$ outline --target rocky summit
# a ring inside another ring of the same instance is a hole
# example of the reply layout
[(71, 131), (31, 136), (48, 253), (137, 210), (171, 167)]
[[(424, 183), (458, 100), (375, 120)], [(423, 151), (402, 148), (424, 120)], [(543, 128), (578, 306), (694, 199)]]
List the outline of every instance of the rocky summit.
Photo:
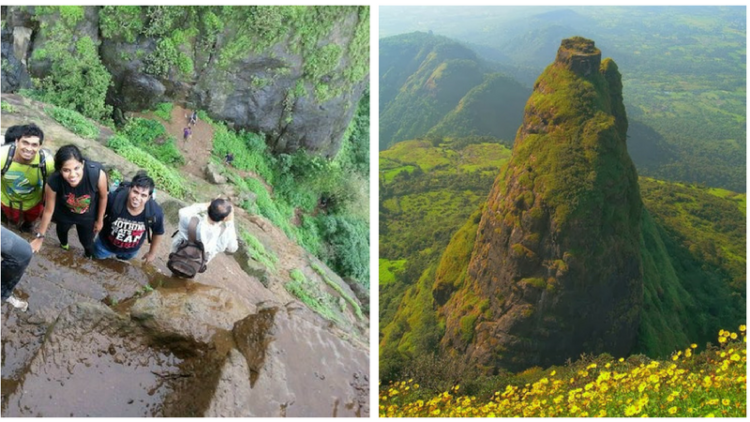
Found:
[[(512, 370), (562, 363), (583, 353), (610, 353), (617, 356), (628, 354), (635, 346), (643, 298), (643, 274), (639, 243), (642, 209), (636, 170), (626, 150), (627, 119), (623, 105), (621, 75), (612, 59), (601, 60), (601, 53), (592, 40), (576, 37), (562, 41), (555, 62), (548, 66), (536, 82), (525, 109), (523, 123), (516, 136), (512, 159), (497, 177), (477, 225), (466, 273), (460, 280), (442, 280), (439, 266), (433, 295), (446, 328), (440, 345), (451, 354), (460, 355), (489, 372), (502, 368)], [(441, 266), (455, 266), (448, 247)], [(453, 240), (471, 244), (470, 236), (456, 236)]]

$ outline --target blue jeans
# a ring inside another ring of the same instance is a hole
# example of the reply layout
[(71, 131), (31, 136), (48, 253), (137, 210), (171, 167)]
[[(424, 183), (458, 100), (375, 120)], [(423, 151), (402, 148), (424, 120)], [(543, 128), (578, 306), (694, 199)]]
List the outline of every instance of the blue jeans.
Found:
[(13, 290), (22, 277), (32, 257), (32, 251), (29, 242), (2, 226), (0, 234), (1, 240), (1, 253), (2, 257), (1, 270), (1, 298), (4, 302), (10, 296)]
[(118, 259), (125, 260), (131, 260), (138, 252), (138, 248), (130, 252), (120, 253), (113, 252), (108, 249), (103, 243), (100, 236), (97, 236), (93, 246), (93, 256), (97, 259), (105, 259), (115, 255)]

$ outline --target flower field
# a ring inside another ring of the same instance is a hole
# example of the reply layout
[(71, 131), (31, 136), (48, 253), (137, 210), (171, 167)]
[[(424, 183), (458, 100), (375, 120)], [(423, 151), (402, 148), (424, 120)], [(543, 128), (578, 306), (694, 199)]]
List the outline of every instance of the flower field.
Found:
[(696, 354), (697, 344), (676, 352), (666, 361), (650, 360), (642, 356), (614, 359), (605, 355), (592, 361), (579, 361), (566, 366), (531, 371), (535, 376), (534, 382), (528, 382), (528, 376), (515, 376), (502, 388), (486, 397), (463, 394), (459, 384), (447, 391), (431, 393), (423, 390), (412, 380), (381, 386), (379, 412), (381, 417), (611, 417), (619, 416), (640, 417), (746, 417), (746, 325), (741, 325), (738, 333), (720, 330), (718, 340), (719, 346), (711, 346)]

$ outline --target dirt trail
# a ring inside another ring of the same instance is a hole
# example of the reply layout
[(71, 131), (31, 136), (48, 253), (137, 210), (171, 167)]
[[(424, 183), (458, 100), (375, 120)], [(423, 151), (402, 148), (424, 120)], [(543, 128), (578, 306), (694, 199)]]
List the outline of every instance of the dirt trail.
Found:
[(141, 117), (156, 120), (163, 124), (168, 134), (175, 138), (175, 144), (185, 158), (185, 164), (180, 170), (200, 178), (204, 178), (204, 168), (209, 161), (213, 146), (213, 128), (207, 123), (199, 119), (195, 125), (191, 125), (192, 135), (186, 140), (184, 140), (183, 129), (188, 126), (189, 117), (193, 110), (184, 108), (178, 105), (174, 105), (171, 115), (171, 121), (165, 121), (159, 117), (152, 113), (132, 113), (131, 116), (136, 117)]
[[(213, 148), (213, 128), (207, 123), (199, 119), (195, 125), (191, 125), (192, 134), (186, 141), (184, 137), (184, 128), (188, 126), (189, 117), (194, 111), (175, 104), (172, 111), (171, 121), (167, 122), (152, 113), (133, 113), (132, 116), (153, 119), (157, 120), (163, 124), (168, 134), (176, 138), (176, 145), (185, 158), (185, 164), (180, 170), (200, 178), (206, 178), (203, 169), (209, 161)], [(265, 179), (255, 172), (235, 169), (236, 173), (243, 177), (251, 177), (260, 181), (269, 193), (273, 193), (273, 187), (268, 184)]]

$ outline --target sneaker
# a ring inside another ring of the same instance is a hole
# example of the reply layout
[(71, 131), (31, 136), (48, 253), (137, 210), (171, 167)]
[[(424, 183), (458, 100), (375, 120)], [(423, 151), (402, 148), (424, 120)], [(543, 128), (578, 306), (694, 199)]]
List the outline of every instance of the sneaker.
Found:
[(64, 250), (69, 251), (70, 247), (68, 244), (62, 245), (61, 243), (60, 248)]
[(26, 312), (28, 308), (28, 302), (25, 301), (20, 299), (15, 296), (12, 295), (6, 299), (7, 304), (8, 303), (15, 308), (20, 310), (22, 312)]

